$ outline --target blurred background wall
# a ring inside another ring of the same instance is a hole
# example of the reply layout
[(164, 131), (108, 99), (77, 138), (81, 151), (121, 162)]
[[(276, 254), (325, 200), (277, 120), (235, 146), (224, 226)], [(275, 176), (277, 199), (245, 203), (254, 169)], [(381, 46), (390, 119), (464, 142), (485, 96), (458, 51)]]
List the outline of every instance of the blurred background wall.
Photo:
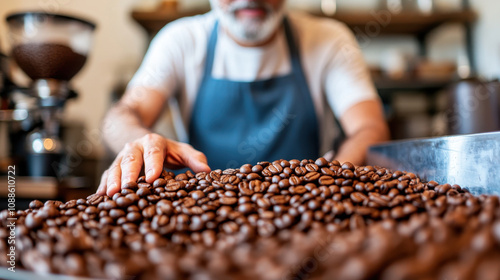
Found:
[[(81, 128), (87, 131), (86, 135), (98, 135), (100, 122), (111, 102), (111, 93), (117, 85), (126, 83), (140, 63), (148, 44), (148, 35), (130, 16), (132, 9), (154, 9), (160, 1), (154, 0), (1, 0), (0, 5), (0, 46), (7, 54), (9, 49), (6, 25), (4, 19), (6, 15), (16, 11), (33, 10), (41, 10), (49, 12), (73, 14), (91, 20), (98, 24), (93, 48), (84, 70), (73, 80), (74, 87), (79, 91), (80, 95), (78, 99), (69, 102), (65, 114), (65, 121), (81, 124)], [(477, 63), (478, 74), (490, 79), (500, 77), (500, 32), (497, 31), (500, 26), (500, 2), (496, 0), (471, 0), (472, 9), (477, 12), (478, 18), (473, 28), (475, 52), (474, 56)], [(429, 42), (429, 56), (432, 60), (457, 62), (464, 53), (462, 26), (453, 24), (447, 24), (432, 32)], [(365, 57), (370, 65), (375, 66), (383, 64), (387, 57), (396, 52), (407, 56), (416, 55), (418, 48), (414, 38), (402, 36), (401, 37), (381, 38), (375, 37), (362, 46)], [(374, 11), (379, 5), (379, 0), (337, 0), (338, 11)], [(289, 5), (296, 8), (315, 10), (319, 9), (320, 0), (289, 0)], [(180, 9), (189, 9), (208, 5), (208, 0), (179, 0)], [(444, 5), (451, 9), (460, 5), (461, 0), (435, 0), (435, 5)], [(102, 145), (95, 145), (94, 155), (98, 156), (103, 152)], [(16, 80), (26, 83), (26, 79), (19, 73)], [(98, 137), (94, 137), (91, 141), (98, 142)]]

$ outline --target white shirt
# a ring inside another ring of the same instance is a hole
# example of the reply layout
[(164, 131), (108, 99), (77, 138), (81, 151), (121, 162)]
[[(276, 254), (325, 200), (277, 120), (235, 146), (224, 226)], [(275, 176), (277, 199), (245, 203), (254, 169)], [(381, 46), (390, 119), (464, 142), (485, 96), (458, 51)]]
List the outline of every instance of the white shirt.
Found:
[[(321, 144), (321, 154), (329, 150), (337, 133), (332, 112), (338, 118), (353, 105), (366, 100), (377, 100), (378, 97), (355, 37), (345, 25), (335, 20), (314, 17), (304, 13), (292, 12), (288, 15), (294, 37), (298, 44), (303, 69), (312, 97), (319, 123)], [(163, 93), (168, 97), (177, 96), (184, 125), (189, 123), (191, 112), (203, 75), (208, 41), (216, 19), (215, 13), (210, 12), (205, 14), (177, 20), (165, 26), (153, 40), (140, 67), (129, 84), (129, 88), (139, 86), (153, 88)], [(220, 29), (216, 46), (212, 76), (216, 78), (237, 81), (252, 81), (284, 75), (291, 71), (291, 65), (285, 32), (281, 30), (272, 42), (262, 47), (244, 47), (239, 45)]]

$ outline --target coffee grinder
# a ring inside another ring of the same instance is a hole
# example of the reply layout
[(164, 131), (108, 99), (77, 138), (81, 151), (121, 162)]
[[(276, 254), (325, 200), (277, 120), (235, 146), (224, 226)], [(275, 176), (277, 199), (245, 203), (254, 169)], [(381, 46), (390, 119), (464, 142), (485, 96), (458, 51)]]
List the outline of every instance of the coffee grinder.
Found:
[(78, 96), (71, 88), (69, 82), (82, 68), (85, 63), (92, 44), (95, 25), (88, 21), (71, 16), (41, 12), (26, 12), (9, 15), (7, 19), (11, 44), (11, 56), (19, 67), (32, 81), (26, 92), (37, 100), (35, 108), (28, 111), (38, 121), (39, 125), (25, 136), (24, 143), (25, 158), (29, 176), (63, 176), (60, 166), (65, 150), (60, 138), (60, 129), (62, 112), (67, 100)]

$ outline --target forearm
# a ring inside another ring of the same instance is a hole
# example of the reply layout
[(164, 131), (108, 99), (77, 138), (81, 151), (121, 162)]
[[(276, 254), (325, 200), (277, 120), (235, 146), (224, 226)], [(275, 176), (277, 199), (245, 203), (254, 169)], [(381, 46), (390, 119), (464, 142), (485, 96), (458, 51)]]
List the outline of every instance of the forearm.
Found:
[(356, 165), (360, 165), (365, 164), (367, 151), (370, 146), (375, 144), (389, 140), (389, 133), (387, 128), (384, 124), (379, 126), (372, 126), (362, 129), (353, 135), (347, 138), (344, 142), (340, 147), (335, 159), (342, 163), (348, 161)]
[(151, 132), (150, 130), (143, 125), (139, 117), (133, 110), (122, 103), (119, 102), (109, 111), (104, 120), (103, 125), (103, 131), (105, 143), (116, 153), (123, 149), (126, 144), (139, 138)]

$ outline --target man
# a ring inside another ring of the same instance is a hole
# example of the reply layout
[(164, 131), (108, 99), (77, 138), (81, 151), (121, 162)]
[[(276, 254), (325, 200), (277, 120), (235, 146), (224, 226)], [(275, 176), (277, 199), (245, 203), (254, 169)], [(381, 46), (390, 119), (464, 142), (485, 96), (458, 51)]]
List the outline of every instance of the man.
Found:
[[(111, 195), (119, 191), (121, 185), (136, 180), (143, 166), (147, 182), (153, 182), (165, 168), (191, 168), (194, 172), (208, 171), (212, 168), (228, 168), (264, 160), (316, 158), (334, 147), (333, 143), (342, 133), (336, 130), (335, 119), (341, 126), (345, 139), (335, 155), (335, 159), (359, 164), (363, 163), (368, 146), (388, 139), (388, 130), (384, 121), (380, 103), (354, 37), (343, 24), (329, 19), (319, 19), (303, 14), (285, 14), (284, 0), (211, 0), (213, 11), (207, 14), (179, 20), (164, 27), (152, 42), (141, 66), (130, 83), (124, 97), (111, 110), (105, 120), (105, 140), (118, 155), (111, 167), (103, 175), (98, 193)], [(166, 101), (175, 95), (179, 101), (183, 120), (189, 131), (189, 145), (167, 139), (148, 130), (159, 117)]]

